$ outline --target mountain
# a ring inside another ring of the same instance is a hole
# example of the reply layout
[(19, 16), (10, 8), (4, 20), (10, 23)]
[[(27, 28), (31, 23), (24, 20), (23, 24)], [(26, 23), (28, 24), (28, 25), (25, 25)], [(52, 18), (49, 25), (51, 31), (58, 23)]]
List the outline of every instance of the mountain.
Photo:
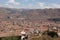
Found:
[(20, 18), (31, 19), (32, 20), (33, 19), (34, 20), (41, 19), (54, 18), (59, 18), (60, 16), (60, 9), (16, 9), (4, 8), (0, 8), (0, 18), (7, 18), (5, 17), (9, 18), (6, 16), (12, 17), (13, 15), (13, 18)]

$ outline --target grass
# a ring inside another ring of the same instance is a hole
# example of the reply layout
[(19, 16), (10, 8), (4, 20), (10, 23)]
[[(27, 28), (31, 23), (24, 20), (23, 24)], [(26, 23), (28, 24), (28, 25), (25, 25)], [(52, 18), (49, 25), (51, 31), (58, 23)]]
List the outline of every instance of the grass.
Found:
[[(27, 40), (60, 40), (59, 36), (57, 39), (57, 37), (51, 38), (50, 36), (44, 35), (42, 36), (33, 36), (29, 39)], [(2, 40), (18, 40), (18, 37), (16, 36), (12, 36), (14, 37), (5, 37), (7, 38), (3, 37), (2, 36)]]
[(30, 39), (31, 40), (60, 40), (60, 37), (55, 37), (53, 38), (49, 36), (45, 35), (41, 36), (35, 36)]
[(19, 38), (15, 36), (13, 37), (2, 37), (2, 40), (17, 40)]

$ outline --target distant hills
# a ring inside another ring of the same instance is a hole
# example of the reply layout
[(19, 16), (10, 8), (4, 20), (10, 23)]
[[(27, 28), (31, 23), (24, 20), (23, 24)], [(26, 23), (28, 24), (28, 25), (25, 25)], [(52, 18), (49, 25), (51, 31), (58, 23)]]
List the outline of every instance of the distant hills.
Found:
[(6, 8), (0, 7), (0, 19), (9, 19), (7, 18), (18, 19), (16, 18), (21, 19), (19, 18), (24, 19), (36, 20), (40, 19), (38, 20), (42, 19), (55, 18), (60, 18), (60, 9), (16, 9)]

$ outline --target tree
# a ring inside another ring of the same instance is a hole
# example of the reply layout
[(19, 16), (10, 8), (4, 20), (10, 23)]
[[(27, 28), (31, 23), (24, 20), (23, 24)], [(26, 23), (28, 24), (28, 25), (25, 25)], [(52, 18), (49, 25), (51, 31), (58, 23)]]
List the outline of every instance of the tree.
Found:
[(54, 37), (58, 37), (58, 36), (57, 32), (51, 31), (46, 31), (42, 34), (45, 35), (47, 35), (53, 38)]

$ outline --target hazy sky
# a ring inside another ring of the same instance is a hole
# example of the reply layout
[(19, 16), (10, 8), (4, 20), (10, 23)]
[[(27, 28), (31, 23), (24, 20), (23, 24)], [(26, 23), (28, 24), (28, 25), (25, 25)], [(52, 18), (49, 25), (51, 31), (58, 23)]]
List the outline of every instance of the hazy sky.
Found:
[(0, 7), (4, 7), (15, 8), (30, 8), (34, 9), (41, 8), (60, 8), (60, 0), (0, 0)]

